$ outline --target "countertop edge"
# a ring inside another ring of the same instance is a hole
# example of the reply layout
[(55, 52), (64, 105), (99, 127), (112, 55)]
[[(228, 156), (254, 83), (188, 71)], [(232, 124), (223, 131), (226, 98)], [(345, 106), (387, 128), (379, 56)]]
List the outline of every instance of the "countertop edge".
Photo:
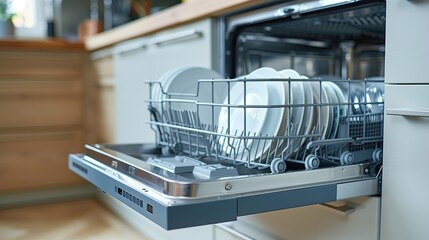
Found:
[(14, 49), (18, 48), (22, 49), (43, 50), (62, 50), (85, 51), (84, 43), (80, 42), (70, 42), (65, 40), (57, 39), (17, 39), (11, 38), (9, 39), (0, 39), (0, 49), (4, 50), (5, 49)]
[(243, 7), (255, 5), (266, 1), (263, 0), (218, 0), (202, 1), (190, 1), (169, 8), (165, 10), (131, 22), (110, 30), (98, 34), (90, 37), (85, 42), (85, 46), (88, 51), (92, 51), (107, 47), (126, 40), (142, 36), (175, 26), (205, 18), (218, 16), (227, 12), (230, 11), (236, 10)]

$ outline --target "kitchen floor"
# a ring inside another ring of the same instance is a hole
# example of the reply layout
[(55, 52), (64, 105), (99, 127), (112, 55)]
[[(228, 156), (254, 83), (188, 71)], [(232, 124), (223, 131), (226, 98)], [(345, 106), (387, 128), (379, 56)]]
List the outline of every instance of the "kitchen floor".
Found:
[(135, 230), (123, 222), (107, 209), (94, 199), (82, 200), (58, 203), (12, 209), (0, 210), (0, 239), (8, 240), (25, 239), (41, 239), (45, 240), (54, 239), (75, 239), (84, 240), (95, 239), (99, 240), (118, 239), (125, 239), (129, 240), (138, 239), (145, 239)]

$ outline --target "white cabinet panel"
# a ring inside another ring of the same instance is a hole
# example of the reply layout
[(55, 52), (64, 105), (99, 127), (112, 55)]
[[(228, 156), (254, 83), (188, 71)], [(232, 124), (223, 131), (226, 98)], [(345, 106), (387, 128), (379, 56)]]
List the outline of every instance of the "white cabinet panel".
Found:
[(429, 118), (393, 116), (387, 115), (385, 122), (385, 130), (386, 134), (384, 155), (382, 216), (381, 235), (383, 240), (423, 239), (427, 239), (428, 235), (427, 228), (427, 216), (429, 216), (429, 210), (427, 206), (427, 201), (429, 198), (429, 176), (428, 172), (429, 166), (428, 146), (429, 126)]
[(380, 204), (381, 201), (379, 197), (362, 197), (346, 201), (347, 205), (355, 207), (355, 211), (346, 217), (333, 212), (328, 208), (318, 205), (271, 212), (240, 217), (237, 222), (233, 223), (234, 229), (254, 239), (277, 239), (300, 240), (328, 240), (337, 239), (360, 240), (377, 240), (379, 236)]
[(427, 239), (427, 217), (429, 213), (427, 206), (427, 201), (429, 198), (429, 189), (427, 185), (429, 181), (429, 176), (428, 172), (429, 166), (428, 144), (429, 130), (429, 118), (416, 116), (417, 115), (425, 115), (424, 112), (429, 110), (429, 85), (410, 85), (402, 86), (398, 85), (392, 86), (386, 86), (386, 109), (384, 150), (383, 177), (382, 219), (381, 228), (381, 236), (383, 240), (422, 239)]
[(385, 88), (385, 107), (388, 115), (389, 111), (401, 109), (429, 109), (429, 85), (387, 85)]
[(387, 0), (387, 7), (386, 43), (386, 83), (429, 83), (429, 77), (426, 70), (429, 69), (429, 29), (428, 25), (429, 21), (429, 1), (413, 0), (414, 1), (398, 0)]
[(146, 80), (156, 80), (170, 69), (182, 66), (200, 66), (210, 68), (214, 67), (214, 53), (216, 48), (214, 42), (215, 34), (215, 21), (211, 19), (207, 19), (193, 23), (134, 40), (116, 46), (114, 50), (115, 54), (114, 60), (115, 64), (116, 82), (116, 143), (146, 143), (155, 141), (155, 133), (145, 121), (149, 120), (149, 114), (146, 101), (149, 97), (149, 86), (143, 82)]

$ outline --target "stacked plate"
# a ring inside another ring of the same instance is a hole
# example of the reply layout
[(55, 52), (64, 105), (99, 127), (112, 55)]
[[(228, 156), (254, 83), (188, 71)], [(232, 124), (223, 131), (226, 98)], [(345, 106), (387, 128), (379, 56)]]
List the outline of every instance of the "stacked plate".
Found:
[[(221, 81), (214, 84), (198, 81), (202, 79), (221, 79), (220, 75), (215, 71), (201, 67), (179, 67), (166, 72), (153, 87), (151, 92), (152, 106), (160, 113), (172, 109), (182, 111), (193, 111), (198, 112), (198, 117), (202, 124), (217, 125), (218, 142), (221, 147), (221, 151), (234, 158), (241, 159), (249, 159), (257, 161), (275, 153), (279, 156), (287, 148), (286, 154), (298, 153), (306, 143), (311, 135), (319, 139), (327, 139), (336, 137), (341, 115), (345, 117), (348, 107), (340, 104), (346, 101), (343, 93), (337, 85), (331, 82), (310, 80), (291, 69), (287, 69), (280, 71), (265, 67), (256, 70), (245, 76), (240, 77), (230, 85)], [(284, 140), (275, 140), (274, 137), (285, 136)], [(219, 104), (213, 108), (211, 103)], [(195, 127), (199, 127), (194, 121)]]
[[(215, 102), (223, 101), (225, 95), (225, 91), (212, 91), (211, 85), (197, 82), (201, 79), (217, 79), (221, 78), (221, 75), (213, 70), (202, 67), (190, 66), (192, 67), (179, 67), (166, 72), (159, 80), (159, 84), (155, 84), (152, 89), (151, 95), (151, 99), (154, 100), (153, 105), (159, 113), (163, 112), (167, 110), (167, 106), (161, 107), (161, 101), (168, 99), (170, 99), (170, 107), (176, 110), (187, 110), (196, 111), (196, 106), (195, 102), (206, 103), (212, 102), (212, 93)], [(202, 123), (209, 124), (212, 122), (211, 111), (210, 107), (201, 107), (199, 110), (199, 116)], [(216, 114), (215, 119), (219, 118)], [(191, 100), (189, 101), (180, 101), (182, 100)]]
[[(223, 103), (232, 107), (222, 107), (219, 114), (218, 123), (219, 142), (222, 147), (222, 151), (234, 158), (257, 160), (275, 152), (279, 155), (287, 145), (289, 153), (296, 153), (304, 146), (310, 134), (316, 134), (321, 139), (336, 138), (341, 115), (345, 116), (347, 109), (346, 105), (338, 105), (345, 102), (345, 98), (340, 88), (332, 82), (309, 81), (307, 77), (299, 75), (295, 70), (288, 69), (277, 71), (271, 68), (264, 67), (256, 70), (245, 76), (239, 78), (248, 79), (245, 83), (241, 81), (236, 82), (231, 88)], [(286, 142), (279, 144), (271, 137), (286, 136)], [(237, 138), (223, 136), (224, 134), (243, 137)], [(262, 140), (245, 137), (261, 137)]]
[[(238, 82), (233, 85), (223, 103), (225, 105), (246, 105), (246, 109), (241, 107), (221, 108), (218, 120), (218, 133), (236, 136), (253, 136), (260, 137), (281, 135), (284, 128), (287, 124), (284, 123), (285, 117), (285, 111), (284, 107), (269, 107), (267, 106), (284, 105), (288, 100), (286, 85), (281, 81), (252, 81), (252, 79), (278, 79), (283, 78), (276, 71), (270, 68), (259, 68), (248, 75), (239, 78), (244, 78), (249, 79), (244, 86), (244, 82)], [(240, 139), (221, 136), (219, 142), (224, 152), (228, 154), (233, 155), (237, 158), (245, 159), (249, 157), (252, 159), (256, 159), (262, 156), (271, 146), (271, 141), (261, 143), (259, 140), (256, 144), (253, 139)]]

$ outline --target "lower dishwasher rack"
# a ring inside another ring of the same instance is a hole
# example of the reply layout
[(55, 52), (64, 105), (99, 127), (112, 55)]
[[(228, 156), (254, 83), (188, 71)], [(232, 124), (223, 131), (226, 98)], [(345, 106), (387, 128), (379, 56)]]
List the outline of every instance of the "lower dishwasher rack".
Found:
[(253, 172), (246, 172), (252, 169), (240, 170), (236, 176), (230, 176), (213, 179), (208, 179), (185, 173), (173, 173), (168, 169), (149, 163), (153, 157), (161, 157), (161, 149), (153, 145), (132, 144), (134, 145), (86, 145), (86, 154), (69, 154), (69, 168), (76, 173), (93, 184), (102, 191), (109, 194), (152, 221), (167, 230), (231, 221), (236, 220), (240, 216), (296, 207), (322, 203), (361, 196), (377, 195), (381, 192), (380, 164), (372, 163), (366, 163), (310, 170), (297, 170), (281, 174)]

